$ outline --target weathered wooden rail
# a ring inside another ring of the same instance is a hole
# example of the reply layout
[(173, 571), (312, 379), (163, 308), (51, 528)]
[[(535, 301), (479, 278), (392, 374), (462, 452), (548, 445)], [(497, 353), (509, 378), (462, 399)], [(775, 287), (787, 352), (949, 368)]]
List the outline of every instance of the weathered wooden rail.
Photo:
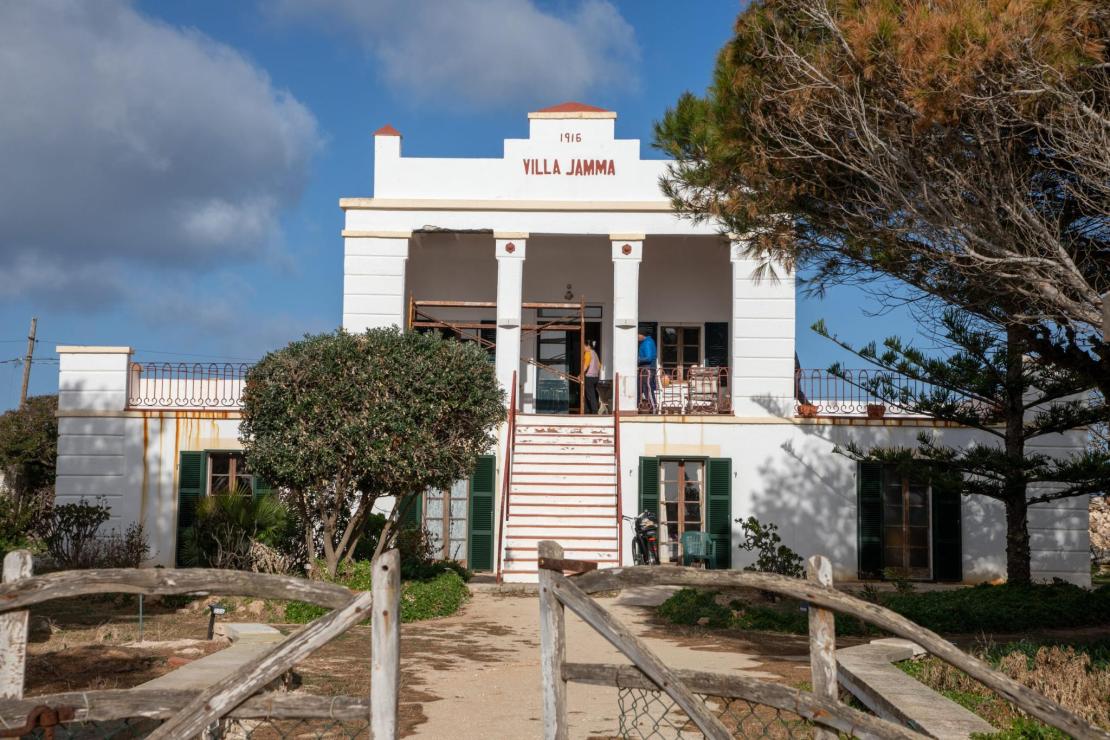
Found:
[[(917, 732), (848, 707), (838, 700), (834, 612), (856, 617), (897, 636), (912, 640), (930, 653), (966, 673), (1039, 720), (1081, 740), (1110, 740), (1110, 734), (1093, 726), (1066, 708), (999, 672), (934, 633), (885, 608), (833, 589), (830, 562), (819, 555), (809, 559), (808, 580), (744, 571), (710, 571), (674, 566), (643, 566), (588, 570), (562, 558), (563, 550), (556, 542), (542, 541), (540, 546), (540, 613), (545, 739), (556, 740), (568, 737), (566, 683), (571, 680), (610, 686), (650, 689), (667, 694), (708, 738), (724, 738), (733, 736), (696, 694), (735, 698), (793, 713), (815, 724), (817, 737), (833, 737), (837, 731), (867, 738), (923, 738)], [(646, 645), (590, 597), (594, 594), (636, 586), (659, 585), (717, 589), (737, 587), (752, 588), (797, 599), (809, 604), (810, 644), (813, 692), (806, 692), (752, 678), (697, 672), (675, 671), (663, 664)], [(632, 661), (633, 666), (566, 663), (564, 608), (569, 608)], [(568, 578), (563, 570), (578, 572)]]
[[(197, 737), (224, 718), (366, 720), (375, 740), (396, 738), (399, 676), (400, 556), (394, 549), (374, 561), (372, 591), (359, 594), (337, 585), (290, 577), (218, 570), (119, 569), (64, 572), (32, 577), (30, 554), (24, 551), (10, 552), (4, 560), (4, 582), (0, 587), (0, 722), (6, 727), (19, 727), (36, 707), (66, 708), (66, 721), (79, 722), (147, 718), (164, 720), (149, 738)], [(71, 692), (23, 698), (28, 607), (53, 599), (112, 592), (167, 595), (233, 595), (302, 601), (333, 609), (203, 691), (108, 690)], [(329, 697), (274, 695), (259, 692), (305, 657), (365, 618), (371, 617), (371, 697)]]

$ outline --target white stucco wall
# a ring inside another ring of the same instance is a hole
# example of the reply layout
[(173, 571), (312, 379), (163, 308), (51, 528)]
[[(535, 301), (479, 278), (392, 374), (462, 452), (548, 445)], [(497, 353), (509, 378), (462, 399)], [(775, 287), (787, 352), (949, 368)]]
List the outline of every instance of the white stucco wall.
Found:
[[(883, 424), (832, 424), (815, 422), (743, 423), (730, 419), (680, 422), (641, 418), (621, 422), (621, 480), (624, 515), (637, 515), (639, 456), (731, 457), (733, 469), (733, 520), (750, 516), (778, 525), (784, 543), (805, 557), (820, 553), (832, 559), (837, 580), (857, 579), (857, 514), (856, 463), (832, 449), (853, 440), (861, 446), (916, 446), (918, 433), (928, 430), (950, 445), (963, 446), (984, 436), (976, 430)], [(1030, 517), (1033, 577), (1045, 581), (1057, 576), (1082, 585), (1090, 585), (1086, 500), (1082, 497), (1036, 507)], [(1005, 529), (1003, 508), (992, 500), (964, 496), (962, 509), (964, 581), (976, 583), (1005, 577)], [(741, 568), (755, 559), (739, 548), (740, 528), (733, 524), (733, 565)], [(630, 561), (632, 548), (626, 535), (624, 557)], [(1064, 454), (1076, 448), (1062, 444), (1057, 451)]]

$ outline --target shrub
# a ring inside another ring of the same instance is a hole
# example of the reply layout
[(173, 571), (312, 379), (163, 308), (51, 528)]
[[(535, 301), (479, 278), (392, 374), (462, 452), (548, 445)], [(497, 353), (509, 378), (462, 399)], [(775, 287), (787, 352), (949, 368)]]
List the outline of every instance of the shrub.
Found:
[(137, 568), (148, 556), (150, 549), (143, 525), (139, 523), (131, 523), (121, 536), (114, 531), (106, 537), (97, 538), (97, 552), (95, 558), (95, 566), (109, 568)]
[(681, 589), (660, 605), (657, 612), (663, 618), (674, 624), (697, 625), (699, 620), (706, 619), (705, 626), (718, 628), (728, 626), (731, 616), (730, 608), (716, 601), (717, 592), (688, 589)]
[(763, 525), (754, 515), (746, 520), (736, 520), (741, 526), (745, 541), (739, 546), (742, 550), (758, 552), (756, 563), (745, 568), (744, 570), (773, 573), (798, 578), (803, 576), (803, 560), (796, 552), (782, 544), (777, 525), (770, 523)]
[[(198, 503), (193, 526), (183, 533), (182, 559), (187, 565), (242, 570), (262, 570), (251, 547), (255, 541), (265, 544), (279, 541), (286, 526), (287, 513), (284, 507), (274, 496), (250, 496), (233, 493), (223, 493), (205, 497)], [(267, 563), (269, 571), (276, 566), (287, 572), (290, 563)]]
[(16, 498), (5, 493), (0, 493), (0, 556), (12, 550), (29, 548), (31, 544), (31, 534), (40, 512), (29, 507), (21, 506)]
[(1106, 624), (1110, 619), (1110, 587), (1104, 586), (1092, 591), (1061, 582), (1050, 584), (1018, 584), (986, 585), (943, 591), (907, 594), (887, 594), (882, 597), (882, 605), (933, 631), (950, 633), (989, 632), (1019, 632), (1032, 629), (1073, 627)]
[(110, 518), (110, 509), (100, 498), (96, 504), (90, 504), (83, 497), (79, 502), (54, 506), (44, 518), (41, 536), (44, 545), (58, 567), (65, 569), (91, 568), (96, 566), (99, 552), (97, 537), (99, 529)]
[(403, 584), (400, 609), (402, 622), (410, 622), (448, 616), (455, 613), (469, 597), (469, 590), (461, 577), (453, 571), (447, 571), (428, 581), (415, 581)]
[[(469, 591), (462, 577), (454, 570), (446, 569), (430, 580), (403, 582), (401, 596), (401, 618), (403, 623), (453, 615), (469, 597)], [(354, 590), (369, 590), (371, 586), (371, 561), (360, 561), (342, 567), (337, 576), (327, 580), (344, 585)], [(329, 609), (300, 601), (291, 601), (286, 604), (284, 612), (285, 620), (290, 623), (304, 623), (314, 620), (327, 613)]]

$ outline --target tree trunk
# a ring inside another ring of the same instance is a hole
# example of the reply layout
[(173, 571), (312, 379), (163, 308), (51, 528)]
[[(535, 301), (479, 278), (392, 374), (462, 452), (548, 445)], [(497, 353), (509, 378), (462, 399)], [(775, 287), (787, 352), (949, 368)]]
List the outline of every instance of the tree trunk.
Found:
[(1007, 567), (1007, 582), (1013, 584), (1027, 584), (1031, 582), (1030, 543), (1028, 528), (1028, 509), (1023, 490), (1020, 498), (1006, 501), (1006, 516), (1007, 536), (1006, 545)]
[(1007, 558), (1007, 579), (1008, 583), (1027, 584), (1031, 582), (1030, 552), (1027, 518), (1028, 510), (1024, 462), (1024, 422), (1026, 381), (1024, 375), (1023, 345), (1018, 328), (1009, 326), (1007, 334), (1006, 405), (1005, 413), (1006, 421), (1005, 450), (1008, 464), (1003, 485), (1005, 499), (1007, 536), (1006, 552)]

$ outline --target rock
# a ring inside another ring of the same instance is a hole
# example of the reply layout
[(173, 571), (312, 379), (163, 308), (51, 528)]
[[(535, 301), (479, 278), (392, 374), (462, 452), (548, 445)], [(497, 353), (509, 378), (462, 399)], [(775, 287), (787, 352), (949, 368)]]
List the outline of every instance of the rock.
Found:
[(40, 615), (37, 615), (30, 618), (28, 626), (28, 637), (32, 640), (43, 640), (48, 639), (55, 631), (54, 627), (50, 620)]
[(203, 652), (200, 648), (190, 647), (177, 651), (180, 655), (189, 656), (198, 656), (203, 654)]
[(266, 605), (264, 601), (260, 600), (254, 600), (246, 605), (246, 611), (251, 615), (257, 617), (261, 616), (266, 611)]
[(709, 617), (701, 617), (696, 622), (698, 626), (708, 626), (710, 621)]
[(173, 668), (178, 668), (193, 662), (193, 658), (188, 658), (174, 655), (167, 658), (166, 664)]

